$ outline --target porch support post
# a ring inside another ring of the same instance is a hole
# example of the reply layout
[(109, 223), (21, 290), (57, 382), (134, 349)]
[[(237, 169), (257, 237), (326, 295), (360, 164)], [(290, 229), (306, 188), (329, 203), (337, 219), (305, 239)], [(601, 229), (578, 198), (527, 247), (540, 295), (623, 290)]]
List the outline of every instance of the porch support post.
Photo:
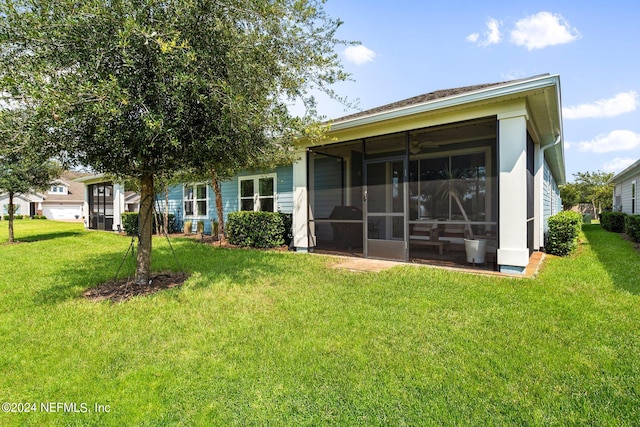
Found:
[(92, 197), (90, 190), (89, 184), (84, 183), (84, 199), (82, 209), (82, 215), (85, 229), (90, 229), (89, 205), (90, 197)]
[(113, 204), (114, 218), (112, 226), (112, 231), (117, 231), (118, 225), (122, 225), (122, 214), (124, 211), (125, 205), (124, 188), (124, 184), (113, 183)]
[(535, 215), (534, 220), (534, 249), (538, 250), (540, 248), (544, 245), (544, 231), (545, 226), (544, 217), (544, 190), (545, 183), (544, 179), (545, 167), (544, 153), (541, 149), (541, 143), (535, 145), (535, 166), (534, 185), (535, 189), (534, 208)]
[(527, 247), (527, 166), (526, 162), (527, 120), (526, 108), (523, 104), (522, 108), (498, 115), (499, 125), (499, 224), (499, 239), (497, 253), (497, 262), (502, 272), (515, 273), (523, 273), (529, 261), (529, 251)]
[(307, 184), (307, 154), (306, 149), (302, 149), (296, 154), (300, 157), (293, 165), (293, 213), (292, 217), (293, 229), (293, 244), (297, 252), (307, 252), (309, 248), (308, 224), (309, 210)]

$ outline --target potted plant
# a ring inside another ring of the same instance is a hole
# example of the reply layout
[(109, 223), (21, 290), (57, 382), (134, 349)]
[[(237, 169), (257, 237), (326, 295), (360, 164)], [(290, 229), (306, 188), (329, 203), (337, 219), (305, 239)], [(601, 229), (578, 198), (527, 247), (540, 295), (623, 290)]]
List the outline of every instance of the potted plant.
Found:
[(184, 224), (184, 234), (191, 234), (192, 232), (192, 221), (185, 221)]
[(440, 173), (443, 179), (439, 185), (438, 192), (445, 198), (451, 197), (456, 203), (465, 221), (464, 234), (464, 243), (467, 262), (474, 264), (481, 264), (485, 263), (487, 239), (475, 239), (470, 221), (463, 204), (462, 199), (469, 189), (469, 178), (464, 170), (454, 170), (447, 168)]

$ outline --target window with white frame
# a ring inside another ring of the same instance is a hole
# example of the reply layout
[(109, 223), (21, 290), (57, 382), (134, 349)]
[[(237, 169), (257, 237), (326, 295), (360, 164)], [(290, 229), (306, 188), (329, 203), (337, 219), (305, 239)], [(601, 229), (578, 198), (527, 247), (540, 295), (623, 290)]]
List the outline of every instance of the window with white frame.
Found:
[(184, 188), (184, 215), (190, 217), (206, 217), (208, 212), (208, 196), (207, 185), (203, 184), (196, 184), (192, 185), (186, 185)]
[(49, 193), (66, 194), (67, 194), (66, 188), (64, 186), (60, 185), (55, 185), (50, 188)]
[(239, 178), (239, 207), (241, 211), (266, 211), (273, 212), (277, 210), (276, 201), (276, 174), (267, 174), (269, 175), (251, 176), (243, 177)]

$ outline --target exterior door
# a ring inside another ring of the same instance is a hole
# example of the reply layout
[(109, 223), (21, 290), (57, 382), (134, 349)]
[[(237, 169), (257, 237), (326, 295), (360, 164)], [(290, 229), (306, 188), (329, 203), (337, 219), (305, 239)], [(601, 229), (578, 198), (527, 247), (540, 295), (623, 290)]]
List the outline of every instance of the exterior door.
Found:
[(408, 261), (406, 209), (406, 158), (399, 157), (390, 159), (367, 161), (365, 165), (365, 173), (366, 183), (364, 197), (366, 215), (365, 228), (365, 257), (404, 261)]

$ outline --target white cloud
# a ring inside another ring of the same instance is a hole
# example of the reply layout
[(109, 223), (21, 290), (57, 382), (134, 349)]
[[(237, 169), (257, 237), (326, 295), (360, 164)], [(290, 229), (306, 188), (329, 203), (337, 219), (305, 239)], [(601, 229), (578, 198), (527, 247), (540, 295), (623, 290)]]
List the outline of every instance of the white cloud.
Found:
[(466, 41), (468, 41), (472, 43), (476, 43), (479, 39), (480, 35), (479, 33), (474, 33), (470, 34), (466, 37)]
[(623, 158), (617, 157), (612, 160), (604, 163), (603, 168), (604, 172), (612, 172), (617, 173), (623, 170), (632, 164), (637, 160), (632, 158), (627, 157)]
[(486, 38), (484, 42), (482, 42), (482, 46), (487, 46), (491, 44), (498, 44), (501, 40), (500, 26), (500, 22), (494, 18), (490, 18), (487, 22), (487, 31), (485, 32)]
[(357, 65), (361, 65), (365, 63), (373, 61), (373, 60), (377, 55), (375, 52), (368, 48), (363, 45), (359, 45), (357, 46), (350, 46), (345, 49), (343, 53), (347, 61), (354, 63)]
[(597, 153), (603, 153), (615, 151), (624, 151), (634, 149), (640, 146), (640, 134), (638, 134), (628, 130), (616, 130), (607, 134), (597, 135), (594, 139), (578, 143), (580, 151), (589, 151)]
[(486, 24), (487, 29), (484, 33), (484, 37), (482, 40), (479, 33), (472, 33), (467, 36), (466, 40), (472, 43), (476, 43), (480, 46), (484, 47), (488, 46), (492, 44), (496, 44), (500, 43), (502, 39), (500, 29), (501, 22), (493, 18), (489, 18)]
[(596, 101), (590, 104), (583, 104), (563, 108), (563, 118), (568, 119), (600, 118), (616, 116), (625, 113), (635, 111), (638, 103), (638, 94), (632, 90), (628, 92), (620, 93), (611, 98)]
[(522, 19), (516, 22), (515, 27), (511, 32), (511, 41), (518, 46), (525, 46), (528, 50), (539, 49), (550, 46), (568, 43), (572, 42), (580, 38), (580, 33), (567, 22), (561, 15), (548, 12), (540, 12), (536, 14)]

